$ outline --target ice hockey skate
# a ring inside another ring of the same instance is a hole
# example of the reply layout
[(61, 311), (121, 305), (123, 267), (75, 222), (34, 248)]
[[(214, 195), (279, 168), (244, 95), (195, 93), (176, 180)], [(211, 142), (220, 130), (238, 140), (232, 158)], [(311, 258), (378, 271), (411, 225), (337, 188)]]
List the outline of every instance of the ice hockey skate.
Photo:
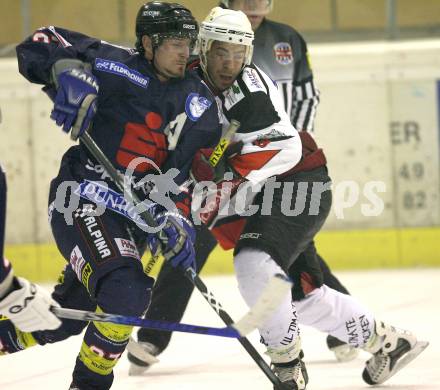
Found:
[(417, 341), (416, 337), (410, 332), (387, 325), (380, 321), (376, 321), (376, 333), (364, 349), (374, 355), (366, 362), (367, 363), (362, 375), (365, 382), (371, 385), (382, 384), (413, 360), (430, 344), (424, 341)]
[(148, 342), (137, 342), (131, 338), (127, 346), (127, 357), (130, 363), (129, 372), (129, 376), (135, 376), (142, 375), (146, 371), (154, 364), (160, 362), (156, 357), (160, 352), (158, 348), (154, 345)]
[(306, 368), (304, 363), (301, 359), (301, 356), (291, 362), (285, 363), (273, 364), (272, 368), (274, 372), (285, 386), (285, 389), (294, 390), (301, 390), (305, 389), (308, 382), (308, 376)]
[[(304, 354), (301, 348), (301, 341), (298, 336), (289, 346), (280, 348), (272, 348), (268, 347), (266, 352), (272, 360), (271, 368), (284, 386), (283, 389), (288, 390), (305, 390), (308, 382), (308, 376), (305, 364), (303, 361)], [(274, 387), (275, 390), (278, 388)]]
[(354, 360), (359, 354), (359, 349), (355, 348), (344, 342), (330, 335), (328, 335), (326, 340), (328, 349), (333, 352), (338, 362), (348, 362)]

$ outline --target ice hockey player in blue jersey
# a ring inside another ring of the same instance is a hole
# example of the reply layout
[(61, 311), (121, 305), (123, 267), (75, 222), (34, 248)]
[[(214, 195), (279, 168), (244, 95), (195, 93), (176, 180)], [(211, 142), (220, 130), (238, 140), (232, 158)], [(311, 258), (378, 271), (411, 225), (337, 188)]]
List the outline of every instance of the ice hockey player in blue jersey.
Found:
[[(141, 6), (136, 19), (136, 50), (119, 47), (79, 33), (56, 27), (41, 28), (16, 48), (20, 73), (31, 82), (41, 84), (54, 102), (51, 118), (76, 140), (87, 130), (116, 168), (123, 173), (128, 167), (132, 171), (131, 182), (139, 194), (147, 197), (151, 188), (144, 184), (143, 176), (177, 168), (179, 173), (175, 178), (176, 187), (187, 179), (193, 156), (198, 149), (216, 145), (220, 135), (219, 117), (215, 100), (205, 84), (194, 74), (186, 73), (186, 63), (198, 31), (197, 23), (188, 9), (176, 3), (150, 2)], [(57, 246), (68, 263), (52, 296), (61, 306), (141, 317), (148, 306), (153, 280), (143, 272), (140, 258), (147, 247), (153, 248), (157, 243), (157, 235), (147, 233), (103, 169), (81, 142), (64, 153), (58, 175), (51, 183), (49, 197), (50, 222)], [(11, 340), (4, 347), (9, 354), (36, 344), (52, 343), (79, 333), (87, 326), (82, 345), (74, 368), (71, 389), (109, 389), (113, 381), (113, 369), (125, 348), (132, 329), (128, 326), (63, 320), (58, 330), (17, 334), (10, 320), (0, 322), (0, 337), (7, 333), (11, 335)], [(194, 261), (194, 228), (184, 214), (189, 211), (189, 197), (180, 194), (175, 202), (181, 213), (170, 213), (160, 204), (154, 204), (151, 210), (158, 224), (168, 218), (164, 232), (167, 243), (162, 245), (162, 253), (175, 266), (190, 267)], [(102, 214), (102, 204), (107, 207)]]
[[(38, 286), (21, 277), (15, 276), (11, 264), (4, 255), (5, 226), (6, 218), (6, 198), (7, 192), (6, 177), (0, 164), (0, 321), (5, 320), (6, 317), (12, 321), (15, 327), (24, 332), (28, 332), (47, 329), (55, 329), (60, 326), (61, 322), (50, 310), (50, 306), (57, 304), (45, 290)], [(0, 356), (3, 352), (3, 345), (7, 342), (0, 337)]]

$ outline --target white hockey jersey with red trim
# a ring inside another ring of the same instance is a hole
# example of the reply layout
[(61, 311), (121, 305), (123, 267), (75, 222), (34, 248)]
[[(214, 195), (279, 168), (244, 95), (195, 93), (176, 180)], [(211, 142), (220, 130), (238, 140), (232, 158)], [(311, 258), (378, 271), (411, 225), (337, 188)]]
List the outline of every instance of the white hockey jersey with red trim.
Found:
[(301, 159), (302, 150), (300, 138), (297, 131), (293, 126), (285, 110), (282, 100), (275, 84), (264, 72), (254, 65), (245, 67), (233, 85), (217, 97), (222, 108), (221, 113), (223, 120), (223, 129), (227, 128), (232, 119), (238, 120), (242, 124), (232, 140), (235, 142), (242, 141), (244, 145), (240, 154), (230, 159), (230, 163), (237, 172), (253, 184), (261, 184), (269, 177), (282, 174), (295, 166)]
[(234, 246), (239, 233), (244, 225), (242, 214), (252, 202), (268, 178), (284, 174), (292, 169), (302, 158), (302, 145), (300, 137), (297, 131), (293, 126), (285, 110), (284, 105), (276, 86), (268, 76), (256, 66), (252, 65), (244, 68), (232, 86), (216, 97), (221, 108), (220, 113), (222, 117), (224, 132), (228, 127), (230, 122), (233, 118), (240, 122), (240, 127), (234, 136), (233, 142), (243, 142), (243, 147), (238, 154), (228, 159), (228, 163), (244, 180), (234, 179), (225, 186), (223, 182), (218, 185), (216, 193), (206, 197), (204, 211), (200, 213), (200, 220), (212, 229), (221, 246), (225, 249), (229, 249)]

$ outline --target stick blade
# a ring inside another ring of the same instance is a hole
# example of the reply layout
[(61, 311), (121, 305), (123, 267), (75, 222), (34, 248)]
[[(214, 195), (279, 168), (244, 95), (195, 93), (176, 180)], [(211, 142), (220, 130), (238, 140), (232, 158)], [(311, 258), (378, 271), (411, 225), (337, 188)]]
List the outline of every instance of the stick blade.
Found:
[(288, 278), (281, 274), (277, 274), (269, 280), (268, 284), (260, 296), (256, 304), (252, 307), (248, 313), (231, 326), (243, 337), (262, 326), (266, 321), (275, 311), (291, 289), (293, 284)]

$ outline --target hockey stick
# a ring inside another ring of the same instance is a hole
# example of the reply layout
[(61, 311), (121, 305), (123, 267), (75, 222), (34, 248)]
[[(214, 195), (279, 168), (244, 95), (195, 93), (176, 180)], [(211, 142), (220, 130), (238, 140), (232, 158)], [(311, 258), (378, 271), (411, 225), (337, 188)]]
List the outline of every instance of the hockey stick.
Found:
[[(86, 147), (95, 158), (105, 169), (120, 191), (124, 194), (124, 188), (121, 177), (108, 159), (87, 131), (80, 138)], [(191, 267), (185, 270), (185, 275), (201, 293), (210, 305), (218, 314), (225, 324), (229, 325), (233, 323), (232, 319), (226, 311), (222, 308), (220, 303), (215, 298), (213, 294), (208, 289), (203, 281)], [(280, 390), (284, 388), (284, 386), (279, 379), (273, 372), (263, 358), (253, 346), (246, 338), (239, 338), (240, 343), (276, 388)], [(156, 222), (153, 218), (147, 211), (143, 211), (140, 215), (143, 220), (151, 226), (157, 226)], [(133, 192), (130, 191), (132, 198), (128, 200), (137, 205), (140, 201)]]
[[(230, 315), (224, 310), (220, 302), (218, 302), (213, 294), (208, 289), (202, 280), (192, 268), (187, 268), (185, 271), (185, 275), (201, 293), (205, 299), (226, 325), (231, 326), (234, 322)], [(237, 339), (245, 350), (272, 383), (277, 390), (283, 390), (285, 387), (269, 366), (261, 355), (246, 337), (242, 337)]]
[(277, 307), (277, 305), (285, 296), (293, 285), (283, 275), (277, 275), (271, 279), (255, 305), (238, 321), (223, 328), (209, 327), (188, 324), (146, 319), (138, 317), (104, 313), (99, 313), (59, 307), (53, 306), (50, 310), (59, 317), (63, 318), (86, 321), (111, 322), (111, 323), (135, 326), (164, 331), (173, 331), (215, 336), (233, 338), (240, 338), (248, 334), (264, 323)]
[[(211, 307), (219, 316), (226, 325), (229, 326), (234, 323), (233, 319), (231, 317), (223, 308), (220, 302), (217, 301), (215, 297), (192, 268), (187, 268), (185, 271), (185, 275), (200, 292)], [(285, 387), (273, 372), (270, 367), (248, 339), (244, 337), (237, 339), (249, 355), (272, 383), (275, 387), (275, 389), (281, 390)], [(240, 125), (240, 123), (233, 119), (230, 124), (230, 126), (221, 140), (214, 150), (209, 159), (210, 164), (214, 167), (217, 165), (223, 156), (226, 149)]]
[(175, 332), (181, 332), (232, 338), (237, 338), (241, 337), (240, 332), (233, 326), (228, 326), (223, 328), (207, 327), (189, 324), (169, 322), (157, 320), (150, 320), (139, 317), (119, 315), (106, 313), (99, 313), (53, 306), (51, 310), (57, 317), (61, 318), (84, 321), (102, 322), (127, 325), (157, 330)]
[(230, 143), (234, 135), (240, 126), (240, 122), (234, 119), (232, 119), (228, 128), (224, 136), (220, 140), (216, 147), (214, 149), (209, 159), (209, 161), (212, 167), (215, 167), (221, 159), (223, 155)]

